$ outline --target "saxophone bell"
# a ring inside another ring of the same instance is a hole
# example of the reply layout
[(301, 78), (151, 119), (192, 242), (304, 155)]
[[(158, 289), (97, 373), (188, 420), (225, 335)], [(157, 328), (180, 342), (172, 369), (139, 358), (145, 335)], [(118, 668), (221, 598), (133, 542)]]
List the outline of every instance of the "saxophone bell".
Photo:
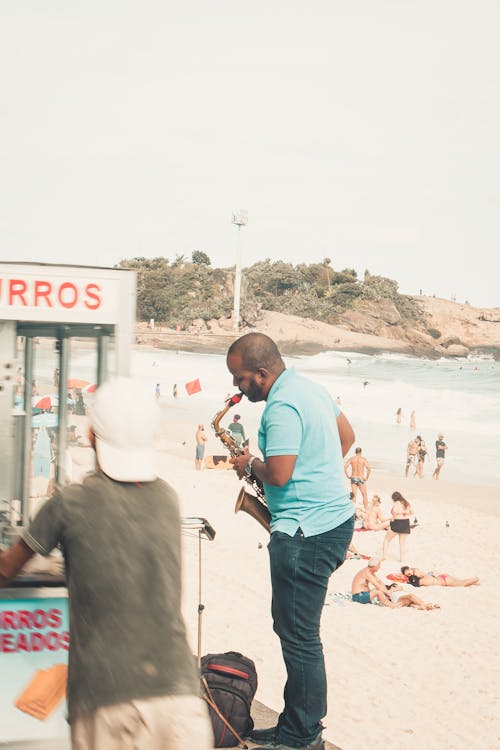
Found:
[(267, 506), (256, 497), (246, 492), (245, 488), (243, 486), (238, 495), (235, 506), (235, 514), (241, 510), (247, 513), (259, 523), (260, 523), (267, 532), (270, 533), (271, 514)]

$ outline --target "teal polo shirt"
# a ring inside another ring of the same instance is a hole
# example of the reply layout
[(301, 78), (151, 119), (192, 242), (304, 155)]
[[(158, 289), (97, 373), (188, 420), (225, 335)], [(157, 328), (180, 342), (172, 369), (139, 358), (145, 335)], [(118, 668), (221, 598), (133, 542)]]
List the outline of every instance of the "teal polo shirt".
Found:
[(264, 461), (270, 456), (289, 455), (297, 456), (295, 467), (291, 478), (282, 488), (264, 484), (265, 497), (272, 515), (271, 531), (281, 531), (293, 537), (299, 527), (305, 536), (317, 535), (337, 527), (352, 517), (354, 509), (347, 488), (340, 439), (336, 419), (341, 412), (325, 388), (300, 375), (292, 368), (284, 371), (275, 382), (269, 392), (259, 428), (258, 442)]

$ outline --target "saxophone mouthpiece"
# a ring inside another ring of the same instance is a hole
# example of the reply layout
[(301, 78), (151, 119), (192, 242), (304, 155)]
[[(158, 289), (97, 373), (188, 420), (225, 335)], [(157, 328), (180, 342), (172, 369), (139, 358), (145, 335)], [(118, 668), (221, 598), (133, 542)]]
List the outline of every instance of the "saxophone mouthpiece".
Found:
[(239, 403), (243, 397), (244, 394), (241, 392), (236, 394), (235, 394), (230, 398), (228, 402), (229, 406), (233, 406)]

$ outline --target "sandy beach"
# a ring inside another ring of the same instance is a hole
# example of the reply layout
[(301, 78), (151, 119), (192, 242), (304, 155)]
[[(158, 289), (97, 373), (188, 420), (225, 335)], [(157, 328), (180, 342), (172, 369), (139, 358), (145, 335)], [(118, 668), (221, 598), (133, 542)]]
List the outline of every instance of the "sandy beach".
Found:
[[(354, 575), (366, 562), (349, 559), (332, 577), (321, 624), (328, 678), (329, 710), (325, 720), (325, 737), (344, 750), (378, 749), (491, 750), (499, 745), (500, 729), (497, 706), (499, 677), (497, 639), (500, 609), (492, 596), (499, 571), (495, 555), (500, 506), (498, 488), (468, 486), (446, 481), (416, 480), (374, 471), (368, 483), (368, 494), (378, 493), (382, 497), (384, 514), (389, 515), (391, 493), (397, 489), (411, 501), (419, 524), (411, 533), (405, 563), (462, 577), (479, 575), (482, 585), (468, 588), (430, 587), (412, 591), (428, 602), (440, 603), (442, 609), (426, 612), (407, 608), (390, 611), (379, 606), (355, 604), (334, 595), (348, 592)], [(281, 710), (284, 672), (279, 643), (272, 630), (266, 532), (248, 514), (232, 512), (240, 484), (232, 471), (194, 470), (194, 427), (184, 411), (166, 403), (163, 408), (164, 420), (159, 446), (160, 473), (179, 493), (183, 517), (205, 517), (216, 530), (215, 540), (202, 542), (202, 653), (237, 650), (255, 660), (260, 681), (256, 698), (277, 711)], [(197, 650), (199, 582), (198, 533), (184, 531), (184, 610), (193, 651)], [(355, 532), (353, 542), (362, 553), (380, 554), (384, 532)], [(399, 547), (394, 539), (379, 574), (385, 580), (386, 574), (399, 572)], [(210, 431), (206, 454), (222, 454), (226, 451)]]

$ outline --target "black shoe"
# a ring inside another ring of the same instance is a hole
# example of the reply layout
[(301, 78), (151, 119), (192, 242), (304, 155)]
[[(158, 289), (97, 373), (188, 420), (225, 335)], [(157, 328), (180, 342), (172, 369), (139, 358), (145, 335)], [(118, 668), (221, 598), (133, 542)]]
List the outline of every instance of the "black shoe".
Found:
[(303, 746), (299, 748), (294, 748), (282, 743), (278, 741), (274, 742), (270, 742), (267, 746), (263, 747), (262, 750), (324, 750), (324, 742), (320, 733), (312, 742), (307, 745)]
[(252, 742), (259, 745), (266, 745), (267, 743), (272, 744), (277, 740), (277, 736), (278, 728), (277, 726), (261, 729), (255, 729), (248, 735), (248, 739)]

